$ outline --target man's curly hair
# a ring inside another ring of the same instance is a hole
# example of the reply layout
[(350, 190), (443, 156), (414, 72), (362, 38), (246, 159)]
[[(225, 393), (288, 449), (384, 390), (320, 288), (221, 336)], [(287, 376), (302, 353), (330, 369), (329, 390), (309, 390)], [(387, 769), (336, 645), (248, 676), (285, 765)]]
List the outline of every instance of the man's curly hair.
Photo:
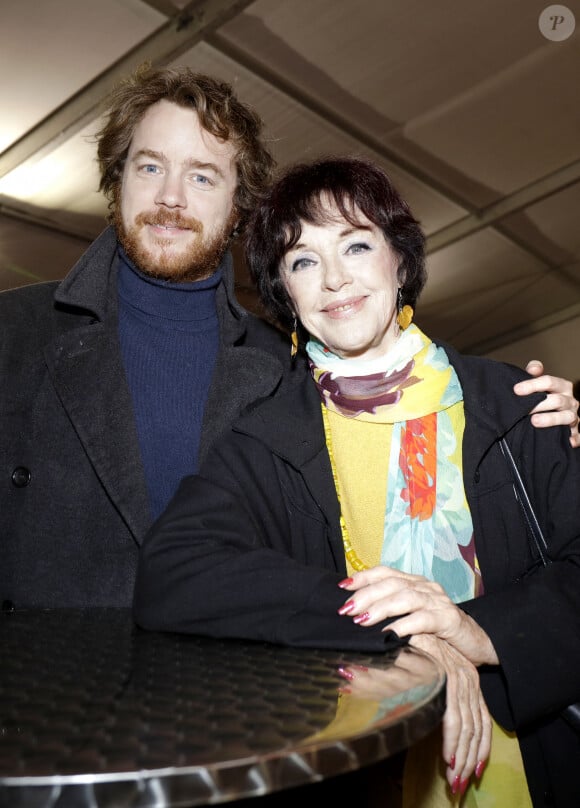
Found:
[(195, 110), (202, 127), (219, 140), (232, 143), (236, 150), (237, 185), (233, 202), (239, 217), (238, 231), (242, 230), (247, 218), (259, 198), (271, 181), (276, 163), (262, 137), (263, 124), (257, 113), (237, 98), (229, 84), (187, 68), (154, 68), (144, 65), (118, 85), (111, 94), (105, 124), (96, 136), (100, 181), (99, 188), (109, 200), (109, 218), (113, 219), (119, 193), (123, 170), (135, 129), (149, 107), (162, 100)]

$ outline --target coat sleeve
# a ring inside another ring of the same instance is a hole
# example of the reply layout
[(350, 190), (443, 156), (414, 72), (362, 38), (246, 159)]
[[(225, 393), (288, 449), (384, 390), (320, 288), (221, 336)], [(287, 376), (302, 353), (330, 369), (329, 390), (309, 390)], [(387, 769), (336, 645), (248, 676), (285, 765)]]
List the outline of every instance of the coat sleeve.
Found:
[(383, 626), (363, 627), (336, 612), (349, 596), (336, 585), (345, 574), (336, 570), (325, 547), (324, 526), (314, 510), (308, 515), (307, 502), (298, 514), (288, 507), (287, 494), (280, 484), (280, 462), (264, 447), (246, 436), (231, 435), (213, 449), (200, 475), (185, 478), (167, 509), (148, 532), (141, 549), (134, 600), (134, 614), (137, 624), (147, 629), (262, 640), (286, 645), (380, 652), (403, 643)]
[(489, 706), (497, 720), (509, 729), (519, 729), (552, 716), (568, 704), (580, 699), (580, 453), (570, 448), (568, 430), (563, 428), (533, 429), (526, 418), (507, 438), (524, 479), (531, 500), (548, 542), (552, 563), (547, 567), (533, 563), (532, 539), (527, 534), (523, 515), (514, 493), (510, 472), (498, 446), (493, 446), (481, 467), (481, 485), (487, 475), (488, 493), (478, 499), (472, 511), (476, 528), (476, 543), (486, 594), (461, 605), (490, 635), (500, 661), (500, 668), (481, 669), (481, 681)]

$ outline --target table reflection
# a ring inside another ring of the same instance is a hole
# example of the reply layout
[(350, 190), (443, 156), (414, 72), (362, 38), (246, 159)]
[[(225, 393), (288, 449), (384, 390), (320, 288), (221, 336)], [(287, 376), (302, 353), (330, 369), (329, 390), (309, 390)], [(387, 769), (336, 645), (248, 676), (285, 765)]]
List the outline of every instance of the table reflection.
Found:
[(444, 675), (432, 659), (409, 648), (381, 656), (282, 647), (266, 644), (142, 632), (134, 627), (128, 610), (100, 610), (19, 612), (1, 617), (2, 664), (0, 668), (0, 806), (50, 806), (195, 806), (272, 792), (348, 772), (392, 755), (427, 734), (440, 721), (444, 707)]

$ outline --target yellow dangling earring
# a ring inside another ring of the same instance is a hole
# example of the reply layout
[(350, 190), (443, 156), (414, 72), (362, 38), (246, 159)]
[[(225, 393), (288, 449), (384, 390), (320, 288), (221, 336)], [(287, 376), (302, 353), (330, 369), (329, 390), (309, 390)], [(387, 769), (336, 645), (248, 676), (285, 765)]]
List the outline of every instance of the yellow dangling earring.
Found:
[(291, 357), (294, 358), (298, 351), (298, 344), (297, 323), (296, 318), (294, 318), (294, 326), (293, 330), (291, 334)]
[(402, 293), (399, 287), (397, 294), (397, 309), (398, 311), (396, 319), (399, 328), (403, 331), (408, 328), (412, 321), (414, 312), (413, 308), (407, 304), (403, 306), (402, 303)]

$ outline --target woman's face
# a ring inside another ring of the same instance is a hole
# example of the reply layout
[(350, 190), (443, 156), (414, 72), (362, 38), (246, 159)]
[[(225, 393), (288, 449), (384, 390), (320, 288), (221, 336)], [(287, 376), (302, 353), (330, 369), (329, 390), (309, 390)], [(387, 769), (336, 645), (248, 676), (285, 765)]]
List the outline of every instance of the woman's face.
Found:
[(281, 259), (280, 274), (296, 314), (307, 331), (339, 357), (373, 359), (386, 353), (396, 340), (398, 333), (396, 322), (397, 278), (398, 258), (379, 228), (369, 220), (357, 209), (358, 226), (354, 226), (343, 218), (339, 211), (331, 209), (332, 220), (320, 226), (302, 222), (302, 231), (298, 243)]

